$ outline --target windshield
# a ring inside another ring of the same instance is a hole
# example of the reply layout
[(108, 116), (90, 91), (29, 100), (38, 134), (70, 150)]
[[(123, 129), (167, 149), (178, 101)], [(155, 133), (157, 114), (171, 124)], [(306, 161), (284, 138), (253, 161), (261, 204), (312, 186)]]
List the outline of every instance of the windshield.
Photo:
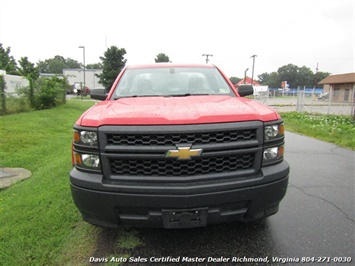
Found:
[(178, 96), (201, 95), (235, 95), (223, 77), (217, 69), (213, 68), (193, 68), (176, 67), (168, 68), (165, 67), (161, 68), (153, 68), (127, 69), (124, 73), (115, 89), (111, 99), (118, 99), (122, 97), (166, 96)]

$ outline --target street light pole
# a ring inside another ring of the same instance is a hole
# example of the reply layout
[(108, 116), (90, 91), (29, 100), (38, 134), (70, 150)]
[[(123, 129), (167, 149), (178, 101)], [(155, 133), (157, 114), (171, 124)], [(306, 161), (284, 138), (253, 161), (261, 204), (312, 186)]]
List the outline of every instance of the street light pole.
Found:
[(244, 84), (246, 84), (247, 72), (249, 69), (248, 67), (245, 71), (244, 76)]
[(254, 69), (255, 61), (255, 57), (258, 55), (252, 55), (250, 58), (252, 57), (253, 59), (252, 72), (252, 76), (251, 85), (253, 85), (254, 79), (253, 81), (254, 73)]
[(84, 69), (83, 72), (84, 76), (83, 87), (81, 93), (82, 96), (83, 94), (83, 89), (85, 92), (85, 85), (86, 81), (85, 77), (86, 79), (85, 74), (86, 74), (85, 71), (86, 66), (85, 65), (85, 46), (79, 46), (79, 48), (83, 49), (83, 65)]

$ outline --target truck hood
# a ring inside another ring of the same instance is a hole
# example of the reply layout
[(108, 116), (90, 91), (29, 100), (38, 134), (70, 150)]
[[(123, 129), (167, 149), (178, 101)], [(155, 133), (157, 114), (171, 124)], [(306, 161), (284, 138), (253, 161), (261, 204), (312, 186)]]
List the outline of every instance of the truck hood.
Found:
[(246, 121), (256, 120), (263, 121), (270, 121), (279, 119), (280, 117), (274, 110), (258, 102), (246, 98), (214, 95), (206, 96), (165, 97), (151, 97), (121, 98), (115, 101), (111, 100), (107, 100), (99, 103), (88, 110), (81, 116), (77, 122), (78, 125), (96, 127), (104, 125), (165, 125), (188, 124), (197, 124), (216, 123)]

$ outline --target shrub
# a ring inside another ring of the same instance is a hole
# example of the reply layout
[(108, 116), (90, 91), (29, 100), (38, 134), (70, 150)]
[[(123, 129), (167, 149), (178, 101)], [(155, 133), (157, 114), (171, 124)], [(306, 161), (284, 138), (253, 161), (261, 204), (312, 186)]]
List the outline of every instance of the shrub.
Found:
[(66, 79), (61, 78), (54, 76), (56, 77), (42, 77), (33, 82), (33, 97), (31, 94), (30, 87), (22, 88), (17, 91), (20, 97), (26, 97), (30, 102), (31, 107), (37, 110), (45, 109), (49, 109), (64, 103), (66, 102), (66, 91), (68, 87), (70, 87)]

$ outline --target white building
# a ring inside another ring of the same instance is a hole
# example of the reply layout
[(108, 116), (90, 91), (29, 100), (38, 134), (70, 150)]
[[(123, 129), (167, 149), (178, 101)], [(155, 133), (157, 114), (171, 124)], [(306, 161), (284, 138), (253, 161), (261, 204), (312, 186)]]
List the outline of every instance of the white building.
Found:
[(10, 96), (17, 96), (17, 94), (16, 90), (19, 88), (21, 88), (29, 86), (29, 81), (25, 78), (21, 76), (11, 75), (6, 74), (6, 71), (4, 70), (0, 70), (0, 75), (4, 76), (4, 78), (6, 85), (5, 93)]
[[(84, 84), (84, 70), (80, 68), (76, 69), (63, 69), (63, 75), (67, 78), (70, 85), (74, 86), (74, 88), (80, 88), (80, 83)], [(99, 78), (95, 75), (97, 74), (101, 74), (103, 70), (99, 69), (85, 69), (85, 86), (89, 88), (89, 89), (93, 89), (99, 87), (103, 87), (99, 82)]]

